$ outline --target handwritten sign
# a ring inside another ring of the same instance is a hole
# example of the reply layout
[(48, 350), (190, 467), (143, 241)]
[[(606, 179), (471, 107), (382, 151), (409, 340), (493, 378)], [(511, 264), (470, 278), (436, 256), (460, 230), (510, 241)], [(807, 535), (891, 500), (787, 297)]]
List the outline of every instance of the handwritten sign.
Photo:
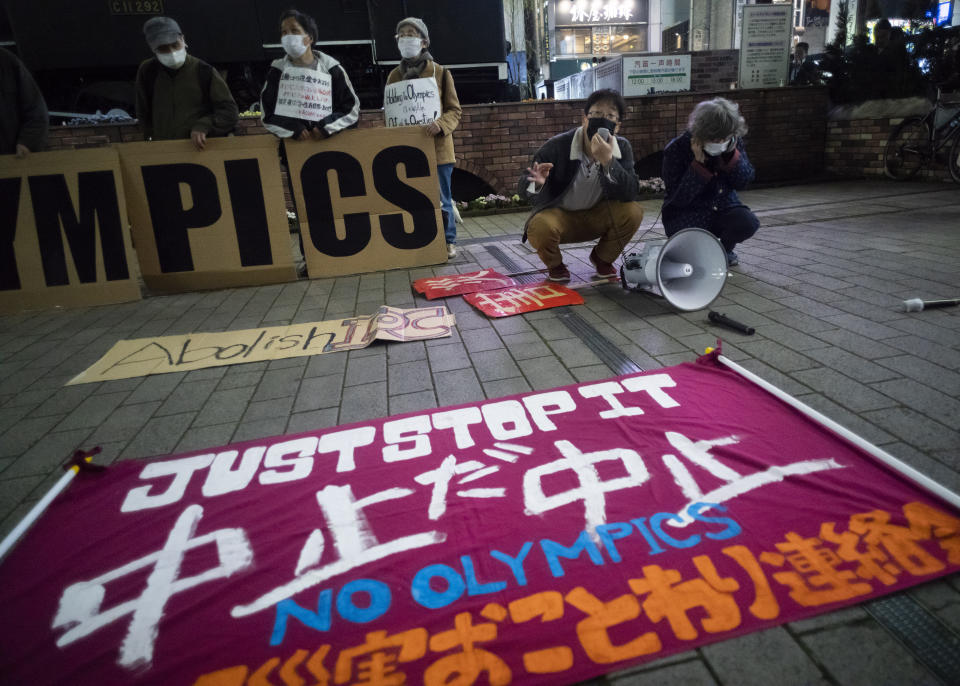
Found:
[(892, 593), (960, 570), (960, 513), (735, 373), (708, 359), (655, 371), (176, 455), (156, 460), (119, 461), (102, 474), (81, 473), (0, 566), (0, 673), (9, 684), (185, 684), (197, 686), (248, 686), (252, 684), (567, 684)]
[(584, 303), (583, 297), (575, 291), (561, 284), (545, 282), (471, 294), (463, 296), (466, 301), (490, 317), (504, 317), (534, 311), (569, 305), (579, 305)]
[(312, 121), (319, 121), (332, 114), (332, 80), (329, 74), (323, 74), (312, 68), (305, 68), (288, 65), (284, 69), (279, 82), (277, 101), (275, 111), (277, 115)]
[(428, 300), (455, 295), (500, 289), (518, 285), (514, 279), (490, 269), (485, 269), (479, 271), (462, 274), (422, 278), (413, 282), (413, 287), (416, 292), (423, 294)]
[(384, 114), (387, 127), (411, 126), (427, 124), (438, 118), (442, 112), (442, 105), (436, 80), (432, 77), (405, 80), (387, 85), (384, 92)]
[(456, 318), (443, 306), (408, 309), (381, 306), (374, 315), (284, 326), (214, 333), (200, 333), (119, 341), (95, 364), (70, 381), (67, 385), (137, 377), (153, 374), (188, 371), (210, 367), (330, 353), (367, 347), (375, 340), (401, 342), (450, 336)]

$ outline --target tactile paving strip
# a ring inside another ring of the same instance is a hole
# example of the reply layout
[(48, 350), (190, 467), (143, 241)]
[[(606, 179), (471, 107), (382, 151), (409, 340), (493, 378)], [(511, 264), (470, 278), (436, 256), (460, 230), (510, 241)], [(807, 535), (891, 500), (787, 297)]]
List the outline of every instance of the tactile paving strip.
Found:
[(537, 272), (529, 273), (525, 266), (517, 262), (501, 248), (497, 246), (484, 246), (485, 250), (501, 264), (506, 272), (516, 281), (523, 284), (540, 282), (545, 278), (543, 273)]
[[(568, 307), (557, 308), (557, 317), (574, 333), (580, 338), (589, 349), (593, 352), (616, 374), (636, 373), (644, 370), (621, 351), (618, 347), (595, 328), (590, 323)], [(524, 268), (497, 246), (485, 246), (486, 250), (503, 265), (504, 269), (509, 272), (519, 272)], [(512, 277), (523, 283), (543, 280), (542, 274), (525, 274)]]
[(907, 594), (896, 594), (863, 604), (864, 609), (890, 633), (906, 646), (915, 657), (947, 684), (960, 684), (960, 637), (952, 631), (933, 615)]
[(574, 333), (580, 338), (589, 349), (593, 352), (615, 373), (619, 375), (645, 371), (626, 355), (619, 347), (604, 336), (586, 320), (577, 313), (568, 307), (557, 309), (557, 317)]

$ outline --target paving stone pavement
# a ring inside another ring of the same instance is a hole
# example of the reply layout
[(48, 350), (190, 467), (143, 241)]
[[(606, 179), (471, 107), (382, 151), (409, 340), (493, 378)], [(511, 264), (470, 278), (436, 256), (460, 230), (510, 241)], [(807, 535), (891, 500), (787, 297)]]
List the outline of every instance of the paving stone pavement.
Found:
[[(370, 314), (380, 303), (409, 308), (427, 303), (408, 286), (414, 278), (504, 267), (486, 247), (495, 245), (526, 269), (540, 266), (534, 252), (517, 241), (524, 214), (501, 214), (467, 219), (460, 229), (459, 256), (446, 265), (259, 287), (150, 297), (138, 303), (0, 317), (0, 535), (6, 534), (59, 477), (63, 458), (79, 446), (102, 445), (101, 463), (211, 447), (233, 441), (312, 429), (615, 375), (552, 310), (490, 321), (458, 298), (446, 302), (458, 316), (458, 328), (450, 338), (400, 345), (376, 344), (364, 350), (63, 388), (64, 383), (95, 361), (118, 339), (199, 331), (221, 331)], [(958, 493), (960, 486), (960, 307), (905, 314), (900, 306), (903, 299), (960, 297), (960, 188), (949, 184), (852, 181), (749, 190), (741, 195), (761, 218), (761, 232), (738, 248), (741, 260), (713, 308), (756, 328), (753, 337), (716, 327), (700, 312), (676, 313), (659, 301), (608, 285), (584, 291), (586, 305), (573, 309), (640, 368), (651, 369), (690, 360), (721, 336), (728, 356)], [(945, 683), (860, 606), (706, 646), (596, 681), (624, 686), (647, 684), (826, 684), (857, 685)], [(907, 594), (941, 623), (945, 634), (960, 651), (960, 574), (909, 590)], [(588, 245), (566, 247), (567, 262), (576, 275), (589, 276)], [(659, 202), (650, 200), (641, 232), (657, 236)]]

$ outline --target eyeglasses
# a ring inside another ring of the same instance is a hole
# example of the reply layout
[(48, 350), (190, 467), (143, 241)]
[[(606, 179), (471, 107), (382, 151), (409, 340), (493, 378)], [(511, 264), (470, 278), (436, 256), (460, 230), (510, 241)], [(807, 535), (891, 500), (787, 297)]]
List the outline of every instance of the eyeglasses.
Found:
[(600, 111), (592, 110), (586, 114), (588, 118), (605, 118), (610, 120), (614, 122), (618, 122), (618, 114)]

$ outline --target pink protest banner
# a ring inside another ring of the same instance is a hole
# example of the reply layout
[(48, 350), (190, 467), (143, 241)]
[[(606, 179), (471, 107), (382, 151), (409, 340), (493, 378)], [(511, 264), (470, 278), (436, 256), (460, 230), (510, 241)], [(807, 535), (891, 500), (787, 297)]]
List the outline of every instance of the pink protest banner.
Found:
[(8, 684), (178, 684), (214, 686), (272, 683), (492, 683), (567, 683), (894, 592), (960, 569), (960, 512), (710, 358), (662, 370), (154, 460), (120, 462), (101, 475), (81, 473), (0, 567), (0, 599), (6, 620), (0, 629), (0, 672)]
[(500, 289), (516, 285), (516, 281), (510, 277), (489, 269), (468, 273), (418, 279), (413, 282), (413, 287), (417, 293), (423, 294), (428, 300), (455, 295)]
[(579, 305), (584, 303), (583, 297), (575, 291), (563, 285), (546, 281), (541, 283), (470, 294), (463, 296), (466, 301), (490, 317), (504, 317), (534, 311), (569, 305)]

